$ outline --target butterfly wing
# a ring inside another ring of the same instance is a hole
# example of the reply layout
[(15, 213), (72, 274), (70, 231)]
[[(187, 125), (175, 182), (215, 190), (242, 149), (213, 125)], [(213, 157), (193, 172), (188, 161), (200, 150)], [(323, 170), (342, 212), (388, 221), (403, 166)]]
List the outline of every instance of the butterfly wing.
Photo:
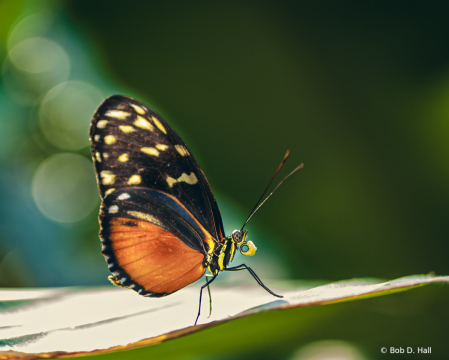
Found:
[(142, 103), (126, 96), (114, 95), (105, 100), (99, 107), (93, 117), (90, 130), (91, 146), (102, 204), (100, 214), (100, 235), (103, 245), (103, 253), (118, 284), (135, 290), (146, 296), (162, 296), (173, 292), (196, 280), (205, 273), (204, 261), (207, 254), (212, 252), (217, 242), (222, 242), (224, 235), (222, 221), (216, 202), (206, 178), (184, 142), (159, 115)]
[(169, 195), (157, 191), (141, 188), (130, 188), (117, 190), (107, 196), (103, 201), (100, 214), (102, 251), (108, 263), (109, 269), (114, 276), (114, 282), (118, 285), (130, 288), (146, 296), (165, 296), (184, 287), (200, 278), (205, 272), (204, 262), (207, 245), (202, 243), (203, 238), (209, 236), (203, 228), (177, 200)]

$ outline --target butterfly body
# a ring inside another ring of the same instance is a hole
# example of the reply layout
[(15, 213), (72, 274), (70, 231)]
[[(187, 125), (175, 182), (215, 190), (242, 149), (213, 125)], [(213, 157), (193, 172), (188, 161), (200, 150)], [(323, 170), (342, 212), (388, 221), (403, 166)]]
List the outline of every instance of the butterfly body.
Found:
[(170, 126), (158, 114), (141, 102), (125, 96), (115, 95), (106, 99), (95, 112), (90, 129), (91, 148), (100, 196), (102, 200), (99, 218), (102, 251), (111, 273), (110, 280), (116, 285), (132, 289), (142, 295), (152, 297), (166, 296), (201, 278), (207, 270), (214, 276), (228, 267), (238, 248), (245, 255), (253, 255), (256, 247), (250, 242), (246, 242), (246, 231), (235, 230), (229, 237), (225, 236), (221, 216), (215, 199), (206, 178), (187, 146)]

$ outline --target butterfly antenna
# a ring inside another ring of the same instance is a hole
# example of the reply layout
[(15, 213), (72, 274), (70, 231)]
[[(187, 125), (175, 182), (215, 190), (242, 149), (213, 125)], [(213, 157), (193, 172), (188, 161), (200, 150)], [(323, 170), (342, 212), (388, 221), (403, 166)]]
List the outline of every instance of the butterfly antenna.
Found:
[(269, 188), (274, 179), (288, 158), (290, 154), (290, 150), (287, 150), (285, 155), (284, 155), (283, 159), (272, 177), (268, 185), (254, 207), (251, 212), (241, 229), (242, 232), (245, 226), (251, 218), (257, 211), (273, 194), (280, 186), (283, 182), (300, 169), (303, 168), (304, 164), (301, 164), (296, 168), (281, 181), (276, 187), (265, 199), (261, 204), (260, 202), (265, 194)]

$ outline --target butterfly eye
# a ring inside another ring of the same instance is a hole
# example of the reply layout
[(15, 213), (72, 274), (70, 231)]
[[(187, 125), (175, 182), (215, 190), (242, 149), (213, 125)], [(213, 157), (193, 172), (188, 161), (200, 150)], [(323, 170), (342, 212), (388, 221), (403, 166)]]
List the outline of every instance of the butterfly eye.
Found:
[(234, 230), (231, 235), (232, 239), (237, 245), (241, 245), (244, 241), (244, 237), (242, 231), (238, 230)]

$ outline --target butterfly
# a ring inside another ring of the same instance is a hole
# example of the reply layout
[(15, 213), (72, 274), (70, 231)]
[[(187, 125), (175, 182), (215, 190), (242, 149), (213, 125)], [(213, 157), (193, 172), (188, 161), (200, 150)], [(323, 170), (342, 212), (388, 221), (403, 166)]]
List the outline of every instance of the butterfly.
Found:
[[(201, 287), (199, 308), (201, 309), (202, 290), (216, 279), (220, 271), (233, 271), (248, 270), (260, 286), (274, 296), (281, 297), (266, 287), (252, 269), (245, 264), (229, 267), (237, 251), (246, 256), (253, 256), (257, 249), (253, 242), (248, 240), (244, 226), (259, 207), (255, 207), (241, 229), (233, 231), (229, 237), (225, 235), (220, 211), (206, 177), (189, 149), (179, 136), (161, 116), (144, 104), (127, 96), (113, 95), (102, 102), (92, 117), (90, 132), (91, 149), (101, 201), (99, 219), (102, 251), (111, 273), (109, 280), (115, 285), (131, 289), (146, 297), (161, 297), (169, 295), (196, 281), (209, 272), (206, 284)], [(288, 152), (269, 184), (282, 166), (288, 156)], [(300, 168), (302, 163), (278, 185)], [(195, 325), (200, 315), (200, 309), (196, 318)]]

